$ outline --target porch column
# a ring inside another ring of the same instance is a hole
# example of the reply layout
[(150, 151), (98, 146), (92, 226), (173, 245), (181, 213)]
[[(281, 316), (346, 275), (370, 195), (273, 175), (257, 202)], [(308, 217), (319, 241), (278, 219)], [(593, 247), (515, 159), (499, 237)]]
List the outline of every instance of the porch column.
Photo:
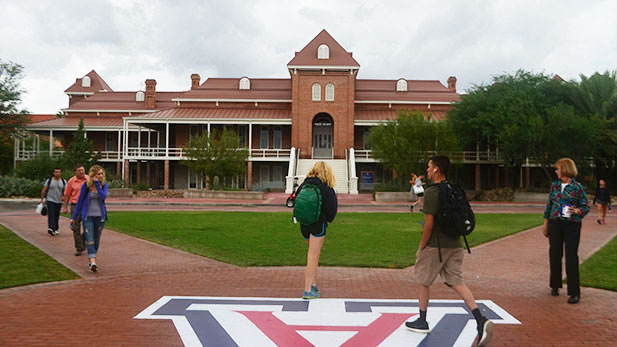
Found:
[(119, 160), (117, 163), (116, 161), (116, 171), (115, 176), (118, 177), (118, 176), (121, 172), (122, 168), (122, 164)]
[(50, 130), (49, 141), (49, 153), (50, 157), (52, 156), (53, 146), (53, 130)]
[(169, 189), (169, 169), (170, 171), (169, 165), (169, 161), (167, 158), (164, 162), (164, 189), (167, 190)]
[(146, 164), (146, 183), (151, 187), (152, 187), (151, 178), (151, 164), (152, 163), (148, 162)]
[(252, 149), (252, 123), (249, 123), (249, 125), (248, 132), (249, 130), (248, 139), (248, 145), (249, 157), (253, 156), (252, 155), (251, 151)]
[(137, 161), (136, 166), (137, 164), (136, 172), (137, 170), (137, 182), (135, 183), (139, 184), (141, 181), (141, 168), (142, 164), (141, 161)]
[[(166, 134), (165, 145), (165, 155), (168, 159), (169, 155), (169, 122), (166, 122)], [(166, 160), (166, 168), (168, 168), (168, 160)], [(167, 180), (167, 170), (165, 176)], [(166, 187), (165, 189), (167, 189)]]
[(127, 188), (130, 182), (130, 164), (128, 160), (124, 160), (124, 183)]
[(528, 188), (530, 187), (530, 168), (528, 165), (525, 169), (525, 187)]
[(252, 185), (252, 161), (248, 161), (247, 166), (247, 188), (250, 192)]
[(481, 190), (481, 168), (480, 164), (476, 164), (475, 169), (475, 190), (477, 191)]
[(14, 164), (14, 169), (16, 169), (16, 164), (17, 158), (19, 154), (19, 145), (17, 137), (15, 137), (14, 142), (14, 154), (13, 158)]
[(160, 175), (159, 177), (160, 171), (160, 162), (156, 161), (158, 162), (153, 163), (154, 165), (154, 177), (155, 187), (157, 190), (160, 186)]
[[(138, 126), (138, 147), (138, 156), (141, 156), (141, 126)], [(138, 181), (139, 183), (139, 179), (138, 177)], [(139, 164), (138, 167), (139, 169)]]
[[(118, 152), (117, 155), (118, 155), (117, 159), (121, 159), (123, 156), (121, 154), (121, 132), (119, 129), (118, 134), (118, 144), (117, 148)], [(120, 171), (120, 169), (119, 169), (117, 173), (121, 172)], [(120, 167), (119, 165), (118, 167)]]

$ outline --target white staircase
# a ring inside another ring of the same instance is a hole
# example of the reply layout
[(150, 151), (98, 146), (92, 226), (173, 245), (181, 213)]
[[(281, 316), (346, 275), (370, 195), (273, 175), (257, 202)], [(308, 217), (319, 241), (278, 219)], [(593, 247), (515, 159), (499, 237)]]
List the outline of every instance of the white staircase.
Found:
[(298, 162), (296, 176), (298, 176), (298, 184), (301, 184), (305, 177), (316, 162), (323, 161), (327, 163), (331, 166), (334, 176), (336, 180), (336, 185), (334, 188), (337, 194), (345, 193), (344, 194), (349, 193), (349, 186), (347, 176), (347, 164), (346, 160), (342, 159), (332, 159), (328, 160), (312, 159), (300, 159)]

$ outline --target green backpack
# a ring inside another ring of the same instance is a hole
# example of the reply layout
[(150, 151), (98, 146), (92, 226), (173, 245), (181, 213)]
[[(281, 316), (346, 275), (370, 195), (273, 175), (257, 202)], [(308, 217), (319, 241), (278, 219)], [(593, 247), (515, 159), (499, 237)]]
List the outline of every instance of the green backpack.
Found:
[(294, 216), (301, 225), (310, 225), (318, 222), (321, 213), (322, 199), (321, 193), (317, 185), (305, 183), (300, 192), (296, 197), (294, 207)]

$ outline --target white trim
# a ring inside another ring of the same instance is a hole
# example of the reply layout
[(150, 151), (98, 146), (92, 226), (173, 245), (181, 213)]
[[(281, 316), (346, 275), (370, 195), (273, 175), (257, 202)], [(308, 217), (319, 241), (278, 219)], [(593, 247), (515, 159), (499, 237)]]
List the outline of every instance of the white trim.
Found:
[(62, 112), (74, 112), (95, 113), (119, 113), (128, 112), (147, 113), (158, 112), (162, 110), (111, 110), (107, 109), (91, 110), (86, 110), (72, 109), (66, 108), (68, 109), (61, 109)]
[(165, 118), (151, 119), (143, 118), (139, 119), (135, 118), (125, 118), (128, 122), (133, 124), (142, 123), (166, 123), (168, 122), (174, 124), (207, 124), (211, 123), (222, 124), (277, 124), (288, 125), (292, 124), (291, 118), (287, 119), (261, 119), (257, 120), (253, 119), (233, 119), (223, 118), (225, 119), (217, 118)]
[(449, 101), (405, 101), (397, 100), (399, 101), (391, 100), (361, 100), (359, 101), (357, 100), (353, 103), (360, 104), (429, 104), (444, 105), (448, 105), (456, 103), (458, 101), (447, 102)]
[(70, 96), (73, 95), (80, 95), (89, 96), (94, 94), (94, 92), (66, 92), (64, 93)]
[(286, 67), (293, 69), (314, 70), (324, 70), (322, 69), (331, 70), (347, 70), (352, 69), (352, 70), (361, 68), (359, 67), (361, 66), (331, 66), (311, 65), (289, 65)]
[(174, 98), (170, 100), (173, 102), (218, 102), (248, 102), (252, 103), (257, 102), (268, 102), (285, 103), (289, 103), (293, 101), (290, 99), (234, 99), (230, 99), (208, 98)]
[(374, 120), (354, 120), (354, 126), (376, 126), (384, 123), (388, 121), (389, 120), (378, 120), (380, 121)]

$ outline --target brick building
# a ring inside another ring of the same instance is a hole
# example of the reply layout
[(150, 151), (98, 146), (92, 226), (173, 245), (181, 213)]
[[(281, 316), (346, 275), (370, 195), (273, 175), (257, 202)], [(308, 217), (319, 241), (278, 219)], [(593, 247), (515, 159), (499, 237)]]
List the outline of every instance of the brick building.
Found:
[[(130, 184), (144, 182), (156, 189), (202, 189), (206, 181), (181, 163), (190, 136), (225, 128), (234, 131), (239, 137), (241, 146), (248, 149), (247, 174), (228, 183), (243, 189), (292, 189), (294, 177), (304, 176), (316, 160), (327, 160), (333, 168), (338, 182), (336, 188), (339, 193), (357, 193), (359, 189), (369, 189), (387, 176), (365, 143), (372, 127), (386, 120), (395, 119), (398, 109), (421, 110), (436, 120), (442, 119), (452, 104), (461, 98), (456, 91), (456, 77), (449, 77), (445, 86), (437, 80), (378, 80), (357, 78), (360, 64), (324, 29), (290, 60), (287, 66), (289, 78), (209, 78), (202, 82), (198, 74), (191, 75), (187, 81), (188, 91), (158, 92), (156, 80), (147, 78), (145, 91), (115, 92), (94, 70), (74, 82), (65, 92), (69, 97), (69, 106), (63, 110), (64, 117), (30, 124), (27, 129), (35, 134), (51, 137), (49, 154), (57, 154), (63, 149), (53, 147), (51, 143), (69, 144), (81, 118), (83, 118), (88, 138), (93, 141), (96, 150), (101, 151), (103, 164), (110, 173)], [(482, 170), (492, 172), (489, 166), (499, 164), (496, 153), (478, 150), (461, 154), (461, 161), (468, 163), (477, 188)], [(42, 148), (28, 149), (16, 143), (16, 160), (27, 160)]]

